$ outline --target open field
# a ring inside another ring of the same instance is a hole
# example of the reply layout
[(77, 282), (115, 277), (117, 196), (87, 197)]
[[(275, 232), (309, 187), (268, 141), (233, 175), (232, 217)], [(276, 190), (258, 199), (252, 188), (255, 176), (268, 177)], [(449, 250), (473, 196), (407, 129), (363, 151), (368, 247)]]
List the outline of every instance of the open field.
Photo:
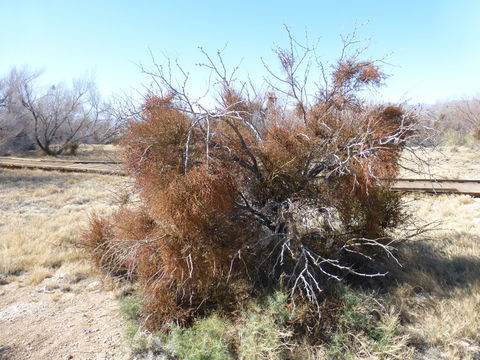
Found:
[(34, 274), (56, 269), (63, 270), (69, 268), (77, 272), (81, 276), (88, 267), (75, 245), (82, 230), (87, 224), (88, 214), (94, 211), (104, 211), (114, 205), (115, 184), (119, 184), (121, 179), (113, 176), (89, 175), (78, 174), (71, 176), (63, 173), (26, 170), (1, 170), (0, 175), (1, 190), (0, 229), (2, 236), (2, 245), (0, 249), (0, 274), (6, 276), (28, 271)]
[[(96, 160), (109, 161), (119, 161), (118, 146), (111, 144), (106, 145), (90, 144), (80, 144), (80, 145), (75, 155), (64, 154), (57, 156), (58, 159), (73, 160), (98, 161)], [(21, 153), (12, 153), (7, 156), (22, 157), (45, 159), (50, 158), (39, 151), (31, 151), (33, 152)]]
[(433, 148), (413, 148), (414, 152), (405, 152), (401, 163), (404, 167), (398, 176), (401, 178), (424, 178), (476, 180), (480, 178), (480, 152), (479, 145), (473, 146), (444, 146)]
[(112, 144), (106, 145), (97, 145), (81, 144), (75, 156), (76, 159), (81, 160), (102, 160), (117, 161), (119, 160), (118, 147)]
[[(92, 212), (108, 213), (113, 210), (123, 195), (117, 190), (124, 185), (125, 178), (105, 175), (46, 172), (38, 170), (1, 170), (0, 174), (0, 319), (0, 359), (44, 359), (48, 358), (93, 359), (126, 359), (130, 357), (125, 349), (122, 331), (124, 324), (119, 314), (119, 306), (110, 280), (93, 272), (83, 253), (75, 246), (88, 221), (88, 214)], [(436, 229), (400, 246), (400, 257), (404, 268), (391, 269), (397, 280), (382, 293), (372, 292), (372, 296), (382, 303), (385, 319), (396, 325), (396, 337), (403, 345), (376, 352), (360, 341), (354, 359), (479, 359), (480, 352), (480, 199), (467, 196), (445, 195), (409, 195), (406, 199), (409, 211), (424, 223), (437, 222)], [(438, 176), (453, 174), (459, 178), (480, 177), (478, 151), (466, 148), (449, 149), (431, 154), (437, 159), (432, 169)], [(309, 355), (311, 359), (324, 359), (325, 352), (321, 349)], [(442, 153), (451, 156), (446, 163)]]
[(465, 196), (443, 195), (439, 196), (419, 195), (409, 197), (411, 211), (421, 220), (427, 222), (438, 222), (437, 229), (405, 245), (402, 249), (405, 257), (404, 268), (405, 282), (399, 285), (391, 294), (396, 309), (406, 320), (405, 331), (413, 343), (425, 349), (425, 359), (476, 359), (480, 354), (480, 236), (480, 200)]
[(26, 170), (2, 170), (0, 175), (0, 292), (0, 359), (63, 359), (70, 354), (76, 359), (106, 358), (119, 359), (121, 354), (122, 324), (118, 314), (118, 304), (113, 293), (102, 288), (103, 279), (92, 273), (90, 265), (76, 245), (92, 211), (107, 212), (116, 203), (114, 192), (122, 178), (111, 176), (75, 174)]
[(55, 159), (8, 157), (0, 157), (0, 167), (10, 169), (36, 169), (48, 171), (74, 172), (113, 175), (123, 175), (127, 174), (122, 170), (122, 164), (118, 162), (105, 161), (77, 160)]

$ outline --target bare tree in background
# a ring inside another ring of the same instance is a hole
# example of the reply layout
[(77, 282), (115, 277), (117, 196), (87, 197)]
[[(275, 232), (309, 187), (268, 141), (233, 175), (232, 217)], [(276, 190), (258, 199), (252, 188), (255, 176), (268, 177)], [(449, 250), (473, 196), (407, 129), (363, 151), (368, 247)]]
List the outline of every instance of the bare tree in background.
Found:
[(47, 155), (60, 155), (73, 142), (79, 143), (90, 139), (100, 143), (106, 142), (117, 134), (119, 129), (116, 122), (111, 115), (110, 106), (101, 102), (94, 82), (90, 80), (74, 80), (71, 88), (62, 84), (54, 85), (43, 91), (36, 88), (32, 79), (24, 78), (19, 88), (22, 106), (28, 112), (33, 129), (33, 136), (38, 147)]
[(31, 126), (28, 113), (21, 103), (21, 96), (20, 87), (22, 83), (32, 81), (40, 74), (31, 72), (25, 69), (12, 68), (6, 77), (0, 78), (0, 149), (4, 151), (24, 151), (30, 149), (34, 146), (33, 136), (31, 136)]
[(466, 100), (460, 102), (457, 107), (457, 110), (460, 115), (461, 120), (465, 122), (469, 127), (472, 133), (475, 138), (480, 139), (480, 98), (474, 98)]

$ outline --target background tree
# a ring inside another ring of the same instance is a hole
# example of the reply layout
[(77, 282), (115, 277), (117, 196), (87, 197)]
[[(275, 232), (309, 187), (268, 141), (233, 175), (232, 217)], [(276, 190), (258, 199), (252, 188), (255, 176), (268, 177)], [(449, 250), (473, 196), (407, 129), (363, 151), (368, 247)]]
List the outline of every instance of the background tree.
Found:
[(83, 142), (93, 138), (97, 142), (104, 142), (118, 134), (119, 126), (110, 115), (109, 106), (101, 102), (94, 82), (89, 80), (75, 80), (70, 88), (63, 84), (53, 85), (43, 90), (38, 89), (31, 79), (23, 79), (20, 85), (21, 104), (29, 114), (33, 129), (33, 136), (37, 145), (47, 155), (58, 155), (65, 151), (66, 147), (73, 142)]
[(23, 151), (32, 149), (34, 142), (31, 130), (33, 129), (29, 120), (29, 114), (22, 105), (21, 100), (21, 84), (26, 81), (32, 81), (40, 74), (30, 72), (26, 69), (22, 69), (12, 68), (6, 76), (0, 79), (0, 148), (4, 151)]
[(468, 125), (470, 131), (476, 138), (480, 140), (480, 98), (472, 98), (466, 100), (460, 101), (456, 108), (459, 116), (459, 121), (464, 122)]
[(429, 132), (431, 143), (441, 143), (445, 141), (459, 144), (464, 144), (468, 141), (468, 137), (472, 136), (477, 139), (480, 139), (480, 99), (473, 97), (468, 99), (447, 101), (439, 103), (426, 107), (426, 111), (421, 120), (426, 126), (434, 129), (434, 132)]

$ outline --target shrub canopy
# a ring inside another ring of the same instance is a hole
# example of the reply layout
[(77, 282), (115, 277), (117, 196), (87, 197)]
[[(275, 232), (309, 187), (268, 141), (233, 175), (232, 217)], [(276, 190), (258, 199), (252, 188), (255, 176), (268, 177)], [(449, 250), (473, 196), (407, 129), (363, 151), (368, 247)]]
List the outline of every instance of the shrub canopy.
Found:
[(247, 295), (280, 286), (290, 291), (292, 302), (301, 299), (318, 305), (318, 297), (330, 280), (340, 280), (350, 274), (369, 277), (383, 275), (371, 266), (379, 252), (391, 254), (389, 232), (403, 220), (400, 196), (390, 191), (389, 186), (397, 174), (400, 155), (415, 132), (415, 116), (396, 105), (369, 105), (358, 95), (366, 88), (379, 85), (384, 77), (375, 62), (358, 60), (356, 56), (340, 58), (325, 84), (314, 96), (308, 95), (296, 72), (304, 58), (292, 50), (277, 50), (284, 77), (278, 76), (285, 88), (272, 86), (271, 91), (253, 96), (223, 73), (207, 55), (208, 65), (218, 77), (217, 105), (208, 109), (191, 100), (182, 88), (175, 88), (161, 69), (151, 74), (162, 87), (160, 94), (148, 94), (137, 119), (132, 120), (121, 144), (126, 167), (135, 180), (143, 205), (134, 209), (124, 208), (109, 218), (95, 218), (85, 240), (100, 267), (135, 276), (144, 285), (144, 309), (149, 327), (158, 328), (170, 321), (186, 322), (213, 309), (232, 310), (237, 302)]

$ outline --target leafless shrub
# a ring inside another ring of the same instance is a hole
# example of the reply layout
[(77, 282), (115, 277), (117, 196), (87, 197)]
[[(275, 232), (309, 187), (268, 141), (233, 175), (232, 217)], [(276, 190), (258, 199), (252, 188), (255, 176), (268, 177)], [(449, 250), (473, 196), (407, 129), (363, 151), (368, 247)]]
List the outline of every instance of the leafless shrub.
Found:
[(31, 134), (31, 127), (28, 119), (28, 115), (25, 110), (21, 105), (19, 89), (21, 82), (27, 79), (29, 81), (35, 78), (38, 74), (31, 73), (24, 69), (19, 69), (13, 68), (5, 77), (0, 79), (0, 150), (7, 152), (14, 151), (23, 151), (30, 150), (34, 144), (34, 140)]
[(436, 104), (427, 108), (420, 120), (426, 127), (436, 130), (428, 133), (430, 143), (435, 144), (441, 144), (446, 142), (462, 145), (469, 136), (480, 140), (480, 100), (477, 98), (469, 98), (471, 99), (457, 100)]
[(39, 73), (34, 73), (27, 70), (12, 69), (9, 75), (0, 81), (0, 141), (16, 144), (22, 139), (38, 146), (47, 155), (58, 155), (64, 152), (70, 144), (86, 142), (105, 143), (118, 137), (122, 129), (122, 123), (115, 118), (115, 111), (112, 105), (101, 101), (94, 82), (90, 80), (75, 80), (71, 88), (63, 84), (59, 84), (44, 88), (38, 86)]
[(480, 139), (480, 98), (473, 98), (467, 100), (461, 101), (457, 107), (457, 111), (459, 116), (459, 120), (468, 124), (468, 128), (475, 138)]

